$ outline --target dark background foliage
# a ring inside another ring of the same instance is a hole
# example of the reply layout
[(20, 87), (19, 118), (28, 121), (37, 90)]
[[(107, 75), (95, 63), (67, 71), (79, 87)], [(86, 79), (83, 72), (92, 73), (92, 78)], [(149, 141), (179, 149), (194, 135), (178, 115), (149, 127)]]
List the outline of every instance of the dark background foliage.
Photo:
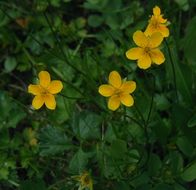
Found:
[[(196, 189), (195, 179), (196, 179), (195, 145), (196, 125), (196, 79), (196, 56), (195, 52), (196, 34), (195, 0), (149, 0), (135, 0), (131, 1), (121, 0), (17, 0), (9, 1), (1, 0), (0, 5), (0, 189), (45, 190), (66, 190), (77, 189), (77, 183), (72, 177), (86, 170), (90, 171), (94, 182), (94, 190), (106, 189), (110, 190), (192, 190)], [(161, 46), (166, 58), (165, 63), (159, 66), (154, 66), (146, 71), (138, 69), (135, 62), (127, 60), (125, 56), (125, 51), (134, 46), (132, 35), (137, 30), (144, 30), (155, 5), (159, 5), (164, 15), (170, 22), (169, 28), (171, 34)], [(121, 108), (116, 112), (108, 111), (105, 98), (99, 95), (97, 90), (99, 85), (107, 82), (108, 73), (113, 70), (117, 70), (123, 78), (137, 81), (137, 88), (134, 94), (135, 104), (132, 108)], [(63, 92), (57, 96), (57, 108), (54, 112), (43, 108), (38, 111), (33, 110), (31, 106), (32, 96), (27, 93), (27, 85), (36, 82), (37, 74), (42, 70), (50, 71), (53, 79), (62, 80), (64, 85)]]

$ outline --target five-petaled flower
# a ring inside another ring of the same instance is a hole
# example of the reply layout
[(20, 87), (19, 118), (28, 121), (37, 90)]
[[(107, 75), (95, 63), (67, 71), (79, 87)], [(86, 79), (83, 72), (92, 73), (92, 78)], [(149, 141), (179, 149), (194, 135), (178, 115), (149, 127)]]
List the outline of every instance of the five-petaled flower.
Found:
[(79, 183), (79, 189), (77, 190), (82, 190), (88, 188), (89, 190), (93, 190), (93, 181), (89, 173), (90, 172), (85, 171), (80, 175), (75, 177), (78, 182), (79, 180), (80, 185)]
[(129, 49), (126, 53), (126, 57), (131, 60), (138, 60), (137, 63), (138, 67), (142, 69), (146, 69), (150, 67), (152, 63), (154, 63), (158, 65), (162, 64), (165, 60), (165, 58), (163, 54), (158, 47), (161, 43), (163, 40), (163, 36), (158, 32), (154, 33), (150, 36), (146, 36), (142, 31), (136, 31), (133, 35), (133, 39), (136, 45), (140, 47), (136, 47)]
[(146, 36), (151, 35), (155, 32), (160, 32), (163, 36), (164, 37), (168, 37), (169, 35), (169, 29), (167, 27), (167, 19), (164, 19), (160, 9), (158, 6), (155, 6), (153, 9), (153, 14), (150, 19), (149, 22), (149, 23), (145, 31)]
[(58, 80), (55, 80), (51, 81), (50, 74), (46, 71), (42, 71), (38, 74), (39, 78), (39, 84), (35, 85), (30, 84), (28, 87), (28, 92), (34, 95), (36, 95), (35, 96), (32, 102), (32, 107), (33, 105), (34, 109), (39, 109), (43, 106), (44, 102), (46, 106), (48, 109), (54, 110), (56, 108), (56, 104), (55, 97), (54, 95), (58, 93), (62, 90), (63, 86), (62, 82)]
[(108, 108), (113, 111), (114, 111), (119, 108), (121, 102), (124, 105), (129, 107), (133, 105), (134, 104), (134, 100), (130, 93), (134, 92), (134, 91), (136, 88), (136, 83), (133, 81), (122, 81), (121, 77), (117, 71), (112, 71), (109, 75), (109, 84), (104, 84), (99, 87), (99, 90), (98, 90), (101, 95), (105, 97), (110, 97), (108, 101)]

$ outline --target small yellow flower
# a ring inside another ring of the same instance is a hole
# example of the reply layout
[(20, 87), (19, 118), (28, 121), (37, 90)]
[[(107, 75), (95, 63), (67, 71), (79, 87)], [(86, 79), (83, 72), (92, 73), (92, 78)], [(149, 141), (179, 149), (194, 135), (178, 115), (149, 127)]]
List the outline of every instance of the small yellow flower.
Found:
[(163, 36), (164, 37), (168, 37), (169, 35), (169, 29), (167, 27), (167, 19), (164, 19), (160, 9), (158, 6), (155, 6), (153, 9), (153, 14), (150, 19), (149, 22), (149, 23), (145, 31), (146, 36), (151, 35), (155, 32), (160, 32)]
[(133, 39), (136, 45), (140, 47), (136, 47), (129, 49), (126, 53), (126, 57), (131, 60), (138, 60), (137, 63), (138, 67), (142, 69), (146, 69), (150, 67), (152, 63), (154, 63), (158, 65), (162, 64), (165, 60), (165, 58), (163, 54), (158, 47), (161, 43), (163, 40), (163, 36), (158, 32), (154, 33), (150, 36), (146, 36), (142, 31), (136, 31), (133, 35)]
[(76, 177), (76, 178), (79, 182), (80, 183), (79, 190), (84, 190), (82, 189), (88, 188), (89, 190), (93, 190), (93, 181), (89, 173), (89, 172), (86, 171), (84, 172), (79, 176)]
[(55, 97), (54, 95), (58, 93), (62, 90), (63, 86), (62, 82), (58, 80), (55, 80), (51, 81), (50, 74), (46, 71), (42, 71), (38, 74), (39, 78), (39, 83), (38, 85), (34, 85), (30, 84), (28, 87), (28, 92), (33, 94), (35, 96), (32, 102), (32, 107), (33, 105), (34, 109), (39, 109), (43, 106), (44, 102), (46, 106), (48, 109), (54, 110), (56, 108), (56, 104)]
[(99, 90), (98, 90), (101, 95), (105, 97), (110, 97), (108, 101), (108, 108), (113, 111), (114, 111), (119, 108), (120, 104), (121, 103), (126, 106), (130, 107), (134, 104), (134, 100), (130, 93), (134, 92), (136, 88), (136, 83), (133, 81), (122, 81), (121, 77), (117, 71), (111, 71), (109, 75), (109, 84), (104, 84), (99, 87)]
[(36, 138), (36, 131), (31, 128), (27, 128), (24, 130), (24, 134), (25, 138), (31, 146), (36, 146), (38, 142)]
[(38, 143), (36, 138), (34, 138), (30, 140), (29, 143), (31, 146), (36, 146), (37, 144)]

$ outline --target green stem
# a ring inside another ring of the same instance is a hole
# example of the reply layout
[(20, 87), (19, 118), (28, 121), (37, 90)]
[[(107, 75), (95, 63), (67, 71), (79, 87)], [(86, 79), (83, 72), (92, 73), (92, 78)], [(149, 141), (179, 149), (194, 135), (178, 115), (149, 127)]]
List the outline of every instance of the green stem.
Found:
[(154, 96), (155, 92), (154, 94), (155, 88), (155, 77), (152, 73), (153, 81), (153, 90), (152, 94), (150, 107), (146, 122), (146, 124), (144, 125), (148, 126), (151, 114), (153, 106)]
[(169, 56), (172, 68), (173, 75), (174, 85), (176, 97), (177, 102), (178, 102), (178, 98), (177, 87), (176, 76), (174, 63), (172, 57), (171, 51), (169, 47), (169, 45), (166, 39), (165, 38), (165, 42)]
[(130, 116), (126, 115), (124, 116), (128, 118), (131, 120), (135, 123), (142, 128), (143, 128), (143, 125), (138, 121), (134, 118)]
[(54, 37), (55, 38), (61, 52), (63, 56), (66, 61), (67, 64), (73, 69), (84, 76), (88, 78), (85, 73), (81, 71), (76, 67), (69, 62), (67, 58), (66, 54), (65, 54), (60, 42), (55, 32), (49, 19), (46, 13), (44, 12), (43, 14), (51, 30)]
[(146, 122), (143, 116), (143, 115), (139, 109), (136, 104), (134, 106), (136, 110), (142, 121), (145, 126), (145, 124)]
[(11, 184), (17, 187), (19, 187), (19, 184), (15, 182), (12, 180), (8, 180), (10, 179), (6, 180)]

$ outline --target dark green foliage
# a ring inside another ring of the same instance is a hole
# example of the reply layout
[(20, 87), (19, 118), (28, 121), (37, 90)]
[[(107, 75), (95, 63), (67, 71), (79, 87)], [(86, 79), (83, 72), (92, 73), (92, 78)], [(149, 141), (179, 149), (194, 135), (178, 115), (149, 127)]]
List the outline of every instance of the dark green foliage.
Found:
[[(78, 190), (78, 182), (75, 177), (86, 171), (90, 172), (96, 190), (196, 190), (196, 139), (196, 56), (195, 52), (196, 36), (196, 18), (194, 14), (196, 4), (196, 0), (177, 0), (173, 1), (165, 0), (151, 1), (135, 0), (131, 1), (121, 0), (31, 0), (15, 0), (11, 1), (1, 0), (0, 5), (0, 164), (0, 189), (7, 190), (11, 189), (32, 190)], [(154, 65), (148, 70), (138, 69), (135, 61), (128, 60), (125, 56), (125, 52), (135, 45), (131, 37), (136, 30), (144, 30), (155, 5), (160, 6), (165, 18), (169, 21), (170, 36), (162, 43), (161, 47), (166, 59), (165, 63), (159, 66)], [(108, 110), (106, 99), (98, 94), (98, 86), (107, 83), (108, 75), (112, 70), (118, 71), (123, 78), (136, 81), (137, 87), (133, 94), (135, 103), (133, 107), (127, 108), (121, 106), (119, 110), (114, 112)], [(53, 80), (62, 80), (64, 88), (61, 93), (55, 96), (57, 103), (57, 108), (53, 112), (43, 107), (39, 110), (34, 110), (31, 105), (33, 96), (27, 93), (28, 84), (36, 84), (38, 72), (46, 70), (50, 73)]]

